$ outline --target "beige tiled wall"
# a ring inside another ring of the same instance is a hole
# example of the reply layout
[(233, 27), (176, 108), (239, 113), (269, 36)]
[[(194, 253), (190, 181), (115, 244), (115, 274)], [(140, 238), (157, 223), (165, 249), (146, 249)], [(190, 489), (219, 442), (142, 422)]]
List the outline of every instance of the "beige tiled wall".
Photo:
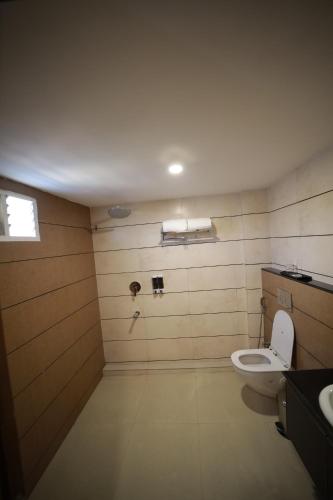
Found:
[(317, 280), (333, 284), (333, 152), (326, 152), (286, 176), (268, 190), (268, 205), (270, 212), (271, 256), (274, 267), (282, 268), (284, 266), (297, 265), (303, 272), (311, 274)]
[[(111, 220), (107, 214), (107, 208), (95, 208), (91, 210), (92, 224), (98, 224), (98, 230), (93, 236), (100, 308), (106, 361), (114, 364), (164, 361), (177, 362), (178, 366), (190, 360), (200, 361), (213, 360), (216, 364), (228, 358), (233, 350), (248, 347), (248, 335), (255, 342), (258, 336), (260, 324), (261, 267), (270, 264), (269, 219), (267, 208), (266, 191), (256, 191), (237, 194), (133, 204), (131, 215), (125, 219)], [(161, 247), (161, 220), (177, 217), (200, 217), (211, 216), (220, 242), (183, 246)], [(151, 278), (154, 273), (163, 274), (166, 292), (163, 296), (152, 296)], [(128, 284), (135, 280), (141, 282), (142, 290), (136, 298), (131, 297)], [(137, 309), (141, 313), (138, 321), (131, 318)]]

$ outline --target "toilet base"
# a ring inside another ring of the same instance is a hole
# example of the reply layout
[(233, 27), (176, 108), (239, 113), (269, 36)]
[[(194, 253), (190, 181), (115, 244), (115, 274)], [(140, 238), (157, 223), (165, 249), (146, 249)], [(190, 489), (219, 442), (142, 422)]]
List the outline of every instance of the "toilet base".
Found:
[(242, 379), (244, 383), (260, 394), (272, 398), (276, 398), (278, 392), (280, 387), (281, 381), (283, 380), (283, 376), (281, 372), (271, 372), (251, 373), (247, 372), (245, 373), (241, 372), (238, 368), (234, 366), (235, 370)]

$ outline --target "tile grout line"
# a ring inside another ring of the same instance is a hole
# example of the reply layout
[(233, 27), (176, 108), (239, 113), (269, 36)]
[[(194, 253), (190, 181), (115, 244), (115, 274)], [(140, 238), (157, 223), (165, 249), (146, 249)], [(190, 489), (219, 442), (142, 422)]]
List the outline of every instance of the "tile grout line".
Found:
[[(210, 219), (217, 219), (232, 218), (249, 216), (258, 215), (269, 215), (280, 210), (314, 199), (329, 193), (333, 192), (333, 188), (325, 191), (315, 194), (276, 208), (268, 210), (256, 211), (252, 212), (240, 213), (229, 215), (211, 216)], [(141, 226), (162, 224), (162, 221), (157, 221), (153, 222), (149, 221), (145, 222), (110, 226), (102, 226), (95, 231), (96, 233), (103, 232), (103, 229), (115, 229)], [(92, 227), (96, 227), (96, 224), (92, 224)], [(183, 218), (188, 218), (188, 216), (184, 216)]]

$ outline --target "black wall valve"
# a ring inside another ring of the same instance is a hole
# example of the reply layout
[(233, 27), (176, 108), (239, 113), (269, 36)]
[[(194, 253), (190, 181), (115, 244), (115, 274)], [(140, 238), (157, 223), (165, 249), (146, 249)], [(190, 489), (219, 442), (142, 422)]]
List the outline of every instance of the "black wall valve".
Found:
[(130, 283), (129, 288), (131, 292), (135, 297), (140, 290), (141, 290), (141, 286), (139, 282), (135, 281), (134, 281)]

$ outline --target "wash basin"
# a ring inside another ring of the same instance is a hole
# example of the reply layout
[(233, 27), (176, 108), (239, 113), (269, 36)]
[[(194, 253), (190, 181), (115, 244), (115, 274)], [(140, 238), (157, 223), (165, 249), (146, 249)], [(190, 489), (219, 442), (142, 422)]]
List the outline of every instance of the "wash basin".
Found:
[(319, 395), (319, 404), (322, 411), (324, 415), (330, 424), (333, 426), (333, 384), (327, 386), (322, 389)]

